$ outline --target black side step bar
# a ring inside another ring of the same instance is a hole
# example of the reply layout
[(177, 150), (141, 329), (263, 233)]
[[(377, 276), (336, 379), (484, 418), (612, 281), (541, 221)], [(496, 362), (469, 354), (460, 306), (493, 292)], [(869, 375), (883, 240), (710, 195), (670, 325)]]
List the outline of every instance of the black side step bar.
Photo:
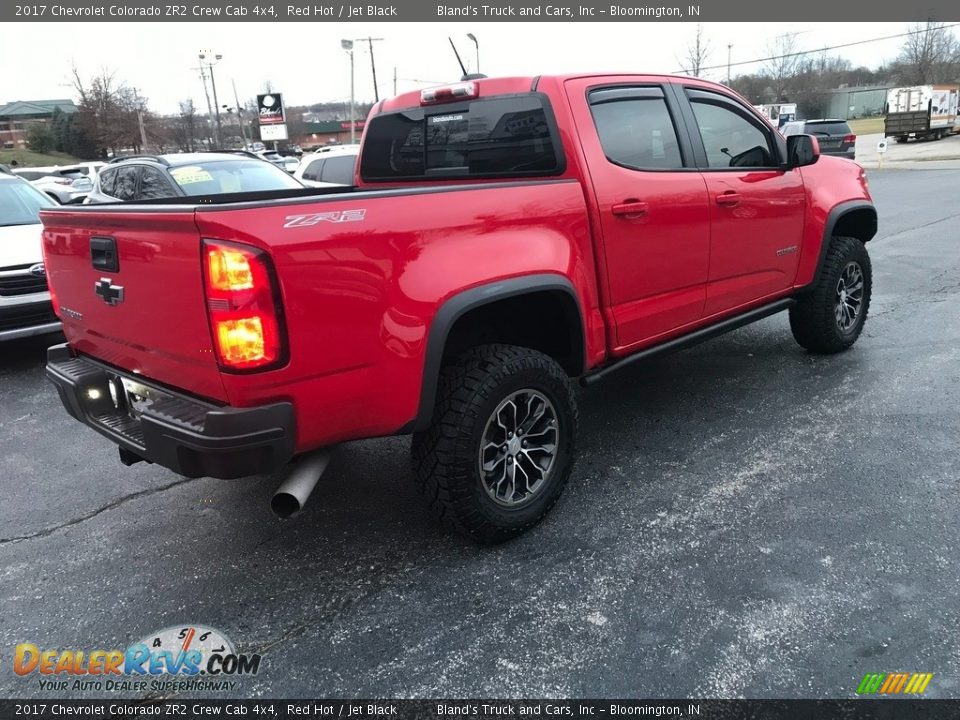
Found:
[(581, 378), (579, 383), (585, 387), (602, 379), (611, 373), (633, 363), (650, 359), (654, 357), (690, 347), (788, 309), (797, 303), (792, 297), (771, 303), (690, 333), (620, 359), (604, 367)]

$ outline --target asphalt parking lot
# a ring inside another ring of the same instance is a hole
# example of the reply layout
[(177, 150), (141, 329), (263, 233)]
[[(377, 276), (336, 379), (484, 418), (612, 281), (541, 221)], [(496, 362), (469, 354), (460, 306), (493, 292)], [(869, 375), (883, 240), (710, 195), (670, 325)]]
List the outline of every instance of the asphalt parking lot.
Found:
[(158, 467), (121, 467), (113, 445), (68, 417), (43, 376), (44, 341), (0, 347), (0, 697), (44, 696), (36, 681), (12, 673), (13, 647), (22, 641), (59, 649), (121, 648), (157, 629), (193, 622), (220, 628), (244, 651), (263, 653), (261, 672), (241, 680), (236, 695), (272, 697), (705, 697), (851, 697), (865, 672), (933, 672), (928, 697), (960, 697), (958, 506), (960, 502), (960, 252), (958, 241), (960, 170), (889, 170), (869, 173), (880, 215), (880, 235), (870, 244), (876, 289), (863, 337), (849, 353), (827, 358), (808, 355), (794, 343), (783, 315), (639, 368), (628, 369), (581, 394), (582, 455), (564, 497), (545, 523), (511, 544), (484, 549), (443, 533), (424, 511), (410, 479), (406, 439), (379, 440), (342, 446), (304, 513), (293, 521), (277, 521), (267, 509), (276, 479), (184, 480)]

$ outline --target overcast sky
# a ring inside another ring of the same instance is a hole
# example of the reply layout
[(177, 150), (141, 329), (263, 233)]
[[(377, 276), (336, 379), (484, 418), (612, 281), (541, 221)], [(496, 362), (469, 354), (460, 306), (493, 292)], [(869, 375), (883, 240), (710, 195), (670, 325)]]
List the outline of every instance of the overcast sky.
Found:
[[(457, 79), (460, 73), (446, 36), (452, 36), (471, 71), (475, 66), (474, 46), (465, 33), (474, 32), (480, 44), (480, 70), (489, 75), (523, 75), (612, 70), (668, 72), (677, 71), (696, 27), (693, 23), (369, 23), (43, 23), (7, 25), (0, 49), (0, 101), (74, 97), (69, 75), (72, 61), (86, 77), (106, 67), (147, 96), (153, 112), (176, 113), (178, 101), (192, 97), (199, 107), (206, 107), (196, 60), (199, 50), (211, 50), (224, 56), (215, 71), (220, 103), (233, 103), (231, 80), (235, 80), (241, 101), (263, 91), (268, 80), (290, 106), (322, 101), (347, 101), (350, 92), (348, 56), (340, 48), (340, 38), (383, 37), (374, 47), (381, 96), (392, 94), (395, 67), (400, 91)], [(775, 35), (795, 31), (798, 49), (814, 49), (897, 34), (909, 29), (906, 23), (704, 23), (704, 33), (712, 48), (709, 64), (725, 66), (706, 75), (718, 81), (726, 76), (727, 46), (731, 43), (733, 63), (765, 57)], [(856, 65), (876, 66), (897, 56), (902, 39), (863, 44), (837, 51)], [(358, 45), (355, 56), (357, 100), (373, 100), (370, 55)], [(734, 67), (734, 74), (756, 70), (758, 65)]]

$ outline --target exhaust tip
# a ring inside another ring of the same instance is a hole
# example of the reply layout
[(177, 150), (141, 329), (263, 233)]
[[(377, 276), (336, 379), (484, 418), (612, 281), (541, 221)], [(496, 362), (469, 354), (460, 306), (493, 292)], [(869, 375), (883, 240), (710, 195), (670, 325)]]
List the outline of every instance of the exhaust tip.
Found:
[(278, 492), (271, 498), (271, 511), (278, 517), (284, 519), (290, 518), (299, 512), (302, 508), (300, 501), (292, 493), (282, 492)]
[(307, 454), (295, 462), (286, 478), (274, 494), (270, 502), (272, 513), (281, 518), (289, 518), (301, 511), (307, 502), (319, 479), (325, 470), (329, 461), (329, 450), (324, 449)]

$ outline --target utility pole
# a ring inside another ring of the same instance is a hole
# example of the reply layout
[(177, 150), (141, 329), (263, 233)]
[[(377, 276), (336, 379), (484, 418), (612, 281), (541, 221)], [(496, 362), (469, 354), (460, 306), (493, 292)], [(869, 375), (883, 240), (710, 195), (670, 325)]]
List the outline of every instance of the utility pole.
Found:
[(394, 66), (393, 71), (393, 95), (396, 96), (397, 94), (397, 68), (398, 67)]
[(212, 146), (213, 142), (211, 130), (211, 124), (213, 117), (213, 112), (209, 93), (206, 81), (205, 69), (202, 61), (199, 69), (205, 93), (206, 103), (208, 108), (207, 127), (207, 131), (206, 135), (208, 144), (208, 150)]
[(146, 135), (142, 109), (139, 106), (137, 112), (138, 118), (138, 122), (141, 140), (142, 151), (145, 152), (147, 145), (147, 139)]
[(141, 141), (141, 151), (146, 152), (147, 141), (143, 117), (143, 110), (139, 95), (134, 88), (134, 96), (136, 104), (138, 124)]
[(729, 87), (731, 83), (731, 58), (732, 44), (728, 42), (728, 52), (727, 75), (727, 86)]
[(349, 112), (350, 134), (350, 140), (351, 144), (355, 144), (356, 140), (355, 133), (355, 96), (354, 73), (354, 41), (347, 39), (341, 39), (341, 47), (349, 54), (350, 62), (350, 108)]
[(371, 62), (371, 64), (375, 102), (379, 100), (379, 94), (377, 84), (377, 80), (375, 62), (373, 47), (373, 42), (381, 41), (385, 38), (378, 38), (368, 37), (366, 38), (360, 38), (356, 41), (366, 41), (368, 44)]
[(238, 122), (244, 146), (244, 149), (249, 149), (250, 142), (248, 142), (246, 130), (243, 120), (242, 109), (240, 104), (236, 87), (235, 79), (231, 79), (237, 114)]
[(210, 70), (211, 84), (215, 109), (216, 126), (217, 130), (218, 148), (223, 150), (223, 137), (220, 110), (215, 82), (213, 66), (211, 65)]

